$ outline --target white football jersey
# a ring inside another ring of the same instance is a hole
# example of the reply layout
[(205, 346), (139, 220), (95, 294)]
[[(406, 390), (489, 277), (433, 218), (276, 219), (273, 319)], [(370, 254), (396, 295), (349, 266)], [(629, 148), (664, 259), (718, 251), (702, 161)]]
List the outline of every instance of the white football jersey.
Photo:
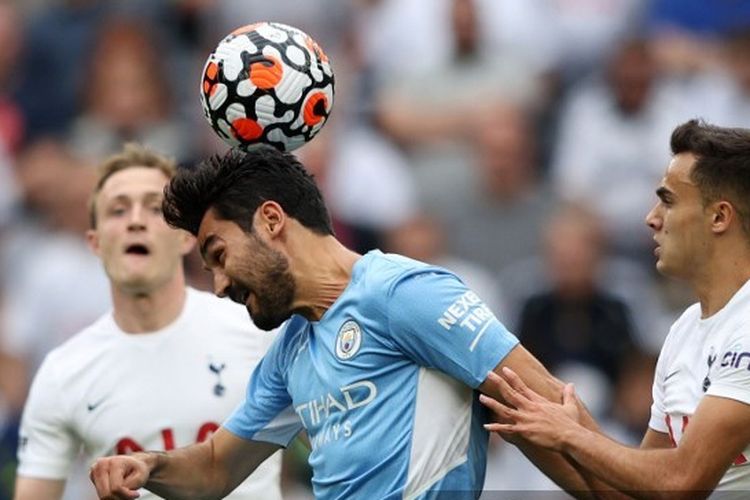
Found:
[[(667, 433), (675, 446), (679, 443), (692, 416), (704, 395), (723, 397), (750, 404), (750, 280), (730, 300), (722, 309), (709, 318), (701, 319), (700, 304), (695, 304), (688, 308), (672, 326), (660, 354), (656, 369), (653, 387), (653, 401), (649, 426), (656, 431)], [(719, 482), (717, 489), (750, 491), (750, 442), (747, 448), (738, 456)]]
[[(66, 479), (80, 451), (88, 458), (146, 450), (169, 450), (202, 441), (209, 437), (243, 400), (249, 376), (268, 348), (273, 336), (254, 327), (244, 308), (205, 292), (188, 289), (185, 308), (174, 322), (160, 331), (144, 334), (128, 334), (119, 329), (110, 312), (48, 354), (34, 379), (21, 422), (18, 474), (27, 477), (54, 479)], [(280, 499), (280, 453), (276, 453), (248, 478), (229, 498), (248, 498)], [(141, 498), (158, 498), (144, 489)]]

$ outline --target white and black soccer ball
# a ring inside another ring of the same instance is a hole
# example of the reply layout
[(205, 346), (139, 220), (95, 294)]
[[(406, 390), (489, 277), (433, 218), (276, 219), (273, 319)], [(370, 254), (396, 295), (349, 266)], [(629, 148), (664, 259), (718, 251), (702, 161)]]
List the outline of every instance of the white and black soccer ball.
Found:
[(313, 39), (297, 28), (274, 22), (261, 22), (239, 28), (224, 38), (210, 55), (204, 67), (200, 92), (203, 111), (214, 131), (231, 146), (247, 147), (259, 143), (269, 144), (285, 151), (294, 150), (313, 138), (325, 124), (331, 112), (334, 96), (334, 76), (329, 59)]

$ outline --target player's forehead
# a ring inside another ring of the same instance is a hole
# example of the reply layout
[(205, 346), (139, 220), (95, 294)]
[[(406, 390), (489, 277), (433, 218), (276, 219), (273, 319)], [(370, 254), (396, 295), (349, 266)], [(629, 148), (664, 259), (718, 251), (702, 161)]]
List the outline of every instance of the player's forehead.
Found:
[(155, 168), (135, 166), (120, 170), (110, 175), (102, 186), (99, 196), (102, 200), (109, 200), (117, 198), (137, 198), (145, 196), (156, 196), (161, 197), (164, 189), (169, 180), (167, 176), (160, 170)]
[(672, 192), (677, 193), (689, 192), (698, 189), (691, 177), (692, 172), (695, 162), (695, 157), (690, 153), (682, 153), (674, 155), (669, 164), (660, 186)]

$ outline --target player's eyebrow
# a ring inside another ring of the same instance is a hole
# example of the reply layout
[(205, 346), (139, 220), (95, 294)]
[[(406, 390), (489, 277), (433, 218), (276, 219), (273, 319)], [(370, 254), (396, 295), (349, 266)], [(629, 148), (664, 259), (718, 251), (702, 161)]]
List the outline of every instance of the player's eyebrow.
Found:
[(674, 193), (665, 187), (663, 186), (661, 187), (660, 187), (656, 190), (656, 194), (659, 199), (665, 202), (670, 201), (674, 198)]
[(155, 200), (159, 200), (163, 198), (163, 193), (159, 191), (154, 191), (156, 192), (151, 192), (145, 193), (142, 198), (146, 201)]

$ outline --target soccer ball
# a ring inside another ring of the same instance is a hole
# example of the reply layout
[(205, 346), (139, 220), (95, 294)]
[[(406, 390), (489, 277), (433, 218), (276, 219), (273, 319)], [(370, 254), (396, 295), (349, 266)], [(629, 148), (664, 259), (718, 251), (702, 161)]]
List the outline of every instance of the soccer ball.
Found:
[(325, 124), (332, 109), (334, 94), (334, 76), (328, 57), (311, 37), (297, 28), (274, 22), (261, 22), (239, 28), (224, 38), (210, 55), (204, 67), (200, 94), (203, 111), (213, 130), (231, 146), (247, 147), (261, 143), (270, 144), (284, 151), (294, 150), (313, 138)]

